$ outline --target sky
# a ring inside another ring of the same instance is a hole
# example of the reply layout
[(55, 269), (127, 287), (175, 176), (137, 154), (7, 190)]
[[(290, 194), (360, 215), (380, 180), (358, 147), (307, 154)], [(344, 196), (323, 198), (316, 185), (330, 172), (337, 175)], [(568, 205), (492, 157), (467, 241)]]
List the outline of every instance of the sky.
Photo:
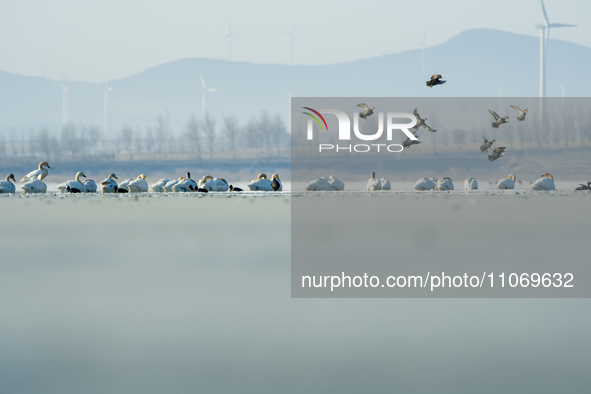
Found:
[[(223, 38), (230, 25), (237, 38), (232, 41), (232, 60), (256, 63), (288, 64), (290, 60), (290, 37), (286, 35), (295, 27), (294, 63), (306, 65), (329, 64), (368, 58), (418, 48), (423, 40), (430, 46), (439, 44), (465, 30), (475, 28), (490, 28), (530, 35), (539, 34), (534, 25), (543, 21), (540, 0), (458, 0), (370, 1), (249, 1), (141, 0), (60, 0), (23, 0), (16, 2), (4, 2), (0, 7), (0, 71), (58, 79), (92, 82), (122, 78), (161, 64), (184, 58), (228, 59), (228, 43)], [(551, 37), (591, 47), (591, 23), (587, 22), (591, 11), (591, 2), (587, 0), (545, 0), (550, 22), (576, 24), (576, 28), (557, 28), (552, 30)], [(502, 48), (491, 48), (491, 53), (502, 52)]]

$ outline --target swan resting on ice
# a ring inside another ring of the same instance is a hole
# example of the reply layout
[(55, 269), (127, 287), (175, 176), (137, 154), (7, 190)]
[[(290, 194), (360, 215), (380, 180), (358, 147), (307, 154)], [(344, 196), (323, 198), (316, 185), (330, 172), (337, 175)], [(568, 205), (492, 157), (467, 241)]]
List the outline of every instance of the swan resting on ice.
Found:
[(515, 187), (516, 178), (514, 174), (509, 174), (507, 178), (504, 178), (500, 179), (497, 183), (497, 189), (501, 190), (505, 189), (514, 189)]
[(272, 183), (269, 179), (268, 181), (266, 174), (263, 173), (259, 174), (256, 180), (254, 180), (249, 184), (246, 186), (252, 191), (272, 191)]
[(555, 190), (555, 184), (552, 175), (546, 172), (538, 179), (531, 186), (532, 190), (540, 191), (547, 190)]
[(443, 191), (454, 190), (454, 186), (452, 181), (450, 177), (445, 177), (437, 181), (436, 190)]
[(47, 189), (47, 185), (41, 180), (41, 175), (39, 175), (39, 179), (33, 180), (28, 182), (21, 186), (23, 193), (46, 193)]
[(435, 188), (435, 182), (434, 182), (430, 179), (426, 178), (422, 178), (417, 181), (413, 187), (414, 190), (423, 191), (430, 190), (434, 190)]
[(476, 180), (472, 176), (464, 181), (464, 190), (476, 190), (478, 189), (478, 185)]
[(6, 180), (0, 181), (0, 194), (5, 193), (9, 193), (14, 194), (15, 192), (15, 186), (11, 181), (10, 183), (11, 178), (16, 184), (16, 182), (14, 174), (8, 174), (5, 179)]
[(310, 182), (305, 186), (305, 190), (308, 191), (328, 191), (332, 190), (331, 186), (328, 181), (329, 180), (325, 177), (321, 177), (317, 179)]
[(76, 189), (81, 191), (79, 192), (86, 192), (86, 189), (84, 183), (79, 179), (82, 177), (86, 177), (84, 173), (82, 171), (78, 171), (75, 176), (75, 180), (69, 180), (61, 184), (56, 187), (59, 193), (68, 193), (67, 189), (68, 185), (71, 189)]
[(145, 174), (141, 174), (134, 180), (130, 182), (129, 183), (127, 188), (130, 193), (141, 193), (148, 192), (148, 184), (146, 180), (146, 176)]
[(97, 186), (94, 180), (90, 179), (83, 181), (84, 184), (86, 193), (96, 193), (97, 189)]
[(108, 176), (109, 177), (100, 183), (101, 187), (101, 192), (104, 193), (116, 193), (118, 188), (117, 182), (113, 179), (118, 179), (116, 175), (112, 173)]
[(371, 173), (371, 177), (367, 182), (367, 190), (370, 191), (377, 191), (382, 189), (381, 183), (380, 180), (376, 179), (375, 176), (375, 172), (373, 172)]

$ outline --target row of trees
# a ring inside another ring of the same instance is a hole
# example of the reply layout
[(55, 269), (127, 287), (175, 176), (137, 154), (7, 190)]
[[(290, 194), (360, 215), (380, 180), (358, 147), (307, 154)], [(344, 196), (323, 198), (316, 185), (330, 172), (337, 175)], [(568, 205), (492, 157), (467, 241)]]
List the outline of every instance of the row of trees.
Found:
[(27, 157), (36, 156), (45, 158), (49, 161), (54, 158), (66, 159), (70, 158), (85, 159), (91, 156), (98, 158), (108, 155), (128, 154), (131, 161), (138, 154), (149, 154), (158, 155), (165, 159), (177, 154), (188, 154), (196, 159), (201, 159), (205, 152), (209, 160), (221, 152), (229, 153), (235, 159), (238, 151), (247, 156), (278, 156), (282, 154), (281, 148), (289, 147), (290, 139), (285, 125), (279, 114), (273, 115), (263, 112), (242, 126), (235, 115), (224, 116), (220, 125), (208, 112), (200, 121), (194, 115), (188, 119), (183, 129), (176, 133), (171, 127), (167, 115), (158, 115), (155, 123), (142, 128), (136, 125), (124, 125), (114, 138), (103, 135), (102, 130), (95, 126), (77, 125), (71, 122), (58, 131), (51, 131), (46, 127), (26, 133), (9, 132), (7, 136), (0, 134), (0, 159), (15, 157)]

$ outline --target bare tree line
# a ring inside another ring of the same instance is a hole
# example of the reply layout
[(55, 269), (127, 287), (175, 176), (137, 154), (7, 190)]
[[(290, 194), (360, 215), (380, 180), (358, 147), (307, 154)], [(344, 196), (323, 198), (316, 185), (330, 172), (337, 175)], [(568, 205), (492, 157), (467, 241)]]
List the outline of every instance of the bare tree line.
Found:
[(22, 133), (11, 132), (0, 135), (0, 161), (15, 158), (25, 158), (36, 157), (48, 160), (84, 160), (89, 159), (100, 160), (118, 158), (133, 160), (140, 155), (144, 158), (148, 155), (158, 156), (159, 159), (172, 159), (178, 154), (187, 154), (196, 159), (214, 159), (222, 152), (230, 153), (231, 158), (237, 158), (237, 151), (249, 150), (250, 156), (265, 157), (281, 155), (281, 148), (289, 147), (290, 139), (285, 125), (279, 114), (272, 116), (267, 112), (263, 112), (242, 126), (235, 115), (225, 115), (220, 125), (210, 113), (206, 113), (202, 120), (192, 115), (186, 122), (184, 127), (176, 134), (171, 126), (167, 114), (157, 116), (154, 123), (144, 127), (126, 124), (117, 132), (115, 138), (106, 138), (99, 127), (92, 125), (67, 124), (60, 130), (51, 131), (46, 127)]

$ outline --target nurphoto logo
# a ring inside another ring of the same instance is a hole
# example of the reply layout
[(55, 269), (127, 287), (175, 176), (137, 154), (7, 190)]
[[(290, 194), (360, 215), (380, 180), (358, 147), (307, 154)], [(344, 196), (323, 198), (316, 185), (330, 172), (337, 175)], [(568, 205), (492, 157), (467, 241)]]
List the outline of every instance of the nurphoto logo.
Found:
[[(318, 125), (319, 129), (329, 131), (328, 125), (325, 118), (322, 114), (332, 114), (336, 116), (338, 123), (338, 141), (351, 141), (352, 138), (350, 117), (343, 111), (335, 109), (322, 109), (319, 111), (309, 107), (302, 107), (310, 112), (301, 112), (309, 117), (307, 120), (307, 140), (314, 140), (314, 122)], [(402, 131), (409, 140), (419, 140), (409, 129), (413, 127), (417, 124), (417, 119), (415, 115), (410, 113), (394, 112), (386, 112), (386, 137), (387, 141), (392, 141), (393, 131), (398, 130)], [(381, 150), (395, 153), (400, 152), (405, 148), (399, 144), (362, 144), (350, 145), (329, 144), (323, 143), (319, 145), (319, 152), (333, 151), (338, 152), (342, 151), (364, 153), (372, 151), (380, 152)], [(372, 134), (364, 134), (360, 131), (359, 124), (359, 119), (365, 120), (374, 113), (373, 109), (364, 104), (357, 105), (365, 108), (365, 112), (353, 112), (353, 133), (355, 138), (362, 141), (375, 141), (383, 137), (384, 131), (384, 112), (377, 112), (378, 124), (378, 128), (376, 132)]]

